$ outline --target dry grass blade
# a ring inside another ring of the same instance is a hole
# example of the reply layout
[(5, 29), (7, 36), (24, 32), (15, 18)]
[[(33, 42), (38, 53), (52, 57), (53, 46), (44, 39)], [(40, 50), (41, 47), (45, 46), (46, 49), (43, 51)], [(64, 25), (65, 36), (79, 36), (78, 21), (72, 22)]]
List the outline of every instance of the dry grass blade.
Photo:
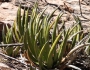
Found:
[(76, 35), (84, 31), (82, 30), (78, 32), (77, 32), (70, 37), (69, 40), (70, 40)]

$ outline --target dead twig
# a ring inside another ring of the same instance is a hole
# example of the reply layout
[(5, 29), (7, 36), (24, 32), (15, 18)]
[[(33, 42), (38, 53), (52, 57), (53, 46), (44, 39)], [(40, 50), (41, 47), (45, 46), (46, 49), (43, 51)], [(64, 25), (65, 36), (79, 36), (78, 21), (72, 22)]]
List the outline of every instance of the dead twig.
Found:
[(83, 16), (82, 13), (81, 4), (80, 0), (79, 0), (80, 12), (81, 16)]
[(9, 46), (7, 47), (18, 46), (23, 46), (25, 44), (21, 43), (14, 43), (10, 44), (0, 44), (0, 47), (6, 47)]
[[(21, 47), (24, 46), (24, 43), (14, 43), (10, 44), (0, 44), (0, 47), (8, 47), (6, 46), (11, 47), (16, 46), (14, 47), (19, 46)], [(59, 40), (57, 44), (61, 44), (63, 40), (60, 40), (60, 42)], [(72, 40), (68, 40), (67, 43), (72, 43)], [(50, 42), (49, 40), (49, 44), (52, 44), (51, 40)], [(38, 41), (37, 44), (38, 45), (39, 45)]]
[(81, 5), (81, 4), (80, 0), (79, 1), (80, 10), (80, 14), (84, 19), (88, 19), (90, 22), (90, 19), (85, 17), (86, 16), (83, 16)]

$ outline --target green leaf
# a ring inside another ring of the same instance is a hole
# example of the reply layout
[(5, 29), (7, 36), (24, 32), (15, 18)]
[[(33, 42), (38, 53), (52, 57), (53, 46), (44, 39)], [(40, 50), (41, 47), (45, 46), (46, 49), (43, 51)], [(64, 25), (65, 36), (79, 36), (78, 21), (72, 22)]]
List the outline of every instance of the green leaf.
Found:
[(47, 62), (47, 66), (48, 68), (52, 68), (53, 64), (53, 62), (54, 50), (56, 47), (56, 45), (60, 38), (61, 34), (61, 32), (56, 38), (53, 44), (52, 45), (48, 55)]
[(64, 54), (67, 42), (67, 40), (69, 36), (69, 29), (66, 33), (65, 37), (63, 41), (60, 46), (60, 48), (58, 52), (58, 59), (60, 63)]
[(44, 55), (45, 52), (44, 51), (46, 50), (46, 46), (48, 42), (46, 42), (43, 46), (39, 54), (38, 59), (40, 68), (43, 68), (43, 63), (44, 61), (42, 59)]
[(17, 30), (16, 20), (13, 25), (13, 30), (15, 37), (16, 41), (18, 42), (20, 38)]
[[(52, 44), (54, 42), (57, 35), (56, 36), (57, 32), (56, 33), (57, 29), (56, 30), (57, 26), (58, 22), (62, 15), (59, 15), (55, 21), (53, 30), (52, 37)], [(57, 46), (54, 50), (54, 62), (55, 62), (57, 58), (57, 53), (56, 52)]]
[(5, 27), (3, 26), (2, 34), (3, 42), (6, 43), (5, 34)]
[(50, 21), (53, 16), (53, 15), (58, 8), (57, 8), (49, 15), (48, 19), (48, 23)]
[[(19, 7), (17, 14), (17, 23), (19, 31), (21, 31), (21, 7)], [(21, 35), (21, 32), (20, 33)]]
[(7, 47), (6, 50), (6, 54), (10, 56), (14, 55), (13, 54), (13, 47)]
[(37, 34), (36, 33), (34, 44), (34, 49), (36, 56), (37, 59), (40, 52), (40, 50), (37, 43), (39, 35), (40, 35), (42, 28), (41, 28)]
[[(30, 33), (28, 29), (27, 33), (28, 31), (27, 35), (28, 41), (28, 47), (29, 47), (31, 51), (35, 58), (35, 56), (34, 45), (34, 41), (32, 37), (31, 39), (32, 36), (30, 36)], [(35, 36), (33, 36), (33, 37), (34, 37)]]
[(26, 17), (25, 12), (25, 8), (24, 11), (22, 18), (21, 25), (22, 29), (21, 30), (21, 35), (23, 35), (25, 30), (24, 31), (25, 19), (26, 18), (25, 15)]
[(24, 30), (26, 30), (28, 27), (29, 15), (29, 9), (26, 11), (25, 20)]

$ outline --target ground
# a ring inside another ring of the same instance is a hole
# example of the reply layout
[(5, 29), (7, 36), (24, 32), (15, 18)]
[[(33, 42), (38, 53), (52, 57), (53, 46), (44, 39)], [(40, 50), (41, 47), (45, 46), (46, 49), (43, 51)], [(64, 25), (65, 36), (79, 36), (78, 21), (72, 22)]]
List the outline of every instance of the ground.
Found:
[[(39, 6), (39, 10), (40, 12), (46, 8), (47, 8), (45, 12), (45, 14), (49, 14), (58, 7), (58, 9), (55, 13), (54, 15), (56, 16), (60, 13), (64, 13), (61, 19), (60, 18), (60, 22), (61, 20), (65, 21), (66, 28), (70, 27), (71, 26), (72, 26), (75, 21), (73, 15), (78, 16), (80, 19), (82, 23), (84, 30), (85, 34), (86, 33), (89, 31), (90, 27), (90, 17), (89, 19), (90, 13), (90, 4), (89, 0), (80, 0), (80, 2), (79, 4), (79, 0), (47, 0), (47, 2), (43, 1), (45, 0), (41, 1), (39, 0), (38, 2)], [(12, 26), (13, 23), (16, 17), (16, 14), (18, 9), (18, 5), (21, 3), (22, 8), (24, 5), (26, 8), (27, 6), (32, 7), (34, 2), (37, 0), (26, 0), (28, 1), (23, 0), (17, 1), (19, 0), (13, 0), (9, 2), (0, 2), (0, 31), (2, 31), (2, 28), (4, 24), (7, 24)], [(28, 68), (23, 65), (24, 64), (19, 64), (19, 63), (14, 61), (13, 59), (11, 63), (9, 62), (11, 61), (9, 61), (2, 56), (0, 56), (1, 59), (0, 60), (1, 64), (0, 62), (0, 66), (1, 70), (14, 70), (15, 68), (19, 70), (20, 69), (22, 70), (22, 68), (24, 69)], [(89, 63), (85, 62), (88, 60), (90, 62), (90, 57), (85, 57), (85, 56), (83, 57), (84, 54), (83, 53), (81, 57), (77, 56), (77, 59), (72, 62), (72, 64), (73, 64), (80, 67), (81, 65), (82, 70), (90, 70), (90, 63)], [(23, 9), (22, 9), (22, 13), (23, 13)], [(82, 59), (82, 61), (79, 60)], [(81, 9), (80, 7), (81, 5)], [(7, 65), (6, 63), (7, 61)], [(17, 64), (19, 65), (16, 65)], [(85, 66), (86, 65), (88, 66)]]

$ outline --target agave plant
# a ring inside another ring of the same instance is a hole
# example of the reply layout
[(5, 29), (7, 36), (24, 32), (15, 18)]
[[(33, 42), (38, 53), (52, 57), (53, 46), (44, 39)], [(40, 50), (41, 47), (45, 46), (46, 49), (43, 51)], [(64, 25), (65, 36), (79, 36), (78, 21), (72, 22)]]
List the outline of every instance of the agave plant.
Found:
[[(23, 14), (23, 17), (21, 17), (21, 7), (19, 7), (18, 11), (17, 11), (17, 17), (16, 20), (14, 21), (13, 26), (11, 28), (8, 28), (8, 26), (6, 25), (6, 31), (5, 31), (5, 28), (3, 28), (3, 31), (2, 34), (3, 34), (3, 42), (4, 44), (12, 44), (12, 43), (23, 43), (24, 32), (25, 33), (25, 28), (27, 28), (27, 24), (28, 24), (28, 19), (27, 19), (28, 15), (27, 14), (28, 14), (27, 11), (24, 10), (24, 14)], [(9, 56), (13, 56), (14, 58), (15, 56), (19, 55), (20, 52), (20, 46), (14, 47), (13, 45), (12, 47), (6, 47), (6, 48), (4, 48), (4, 53), (6, 53), (7, 55), (9, 55)], [(26, 14), (25, 14), (26, 13)], [(6, 31), (7, 31), (7, 32)]]
[[(5, 29), (4, 27), (2, 32), (2, 35), (3, 35), (3, 44), (11, 44), (14, 43), (14, 40), (13, 40), (13, 28), (11, 27), (11, 28), (8, 28), (8, 26), (6, 25), (6, 30)], [(20, 48), (19, 47), (16, 47), (16, 48), (13, 46), (12, 47), (8, 47), (8, 46), (3, 48), (3, 53), (4, 53), (10, 56), (16, 57), (18, 54), (19, 53), (19, 50)], [(8, 31), (6, 32), (6, 31)]]
[[(30, 16), (30, 20), (28, 24), (27, 28), (24, 35), (24, 46), (25, 50), (24, 52), (26, 57), (29, 61), (31, 65), (38, 67), (39, 67), (40, 70), (44, 70), (58, 68), (61, 64), (64, 57), (66, 57), (66, 56), (71, 49), (74, 48), (74, 47), (78, 41), (79, 42), (82, 38), (83, 40), (83, 31), (81, 23), (79, 19), (80, 18), (75, 18), (76, 22), (75, 26), (71, 27), (73, 28), (67, 29), (63, 28), (64, 26), (64, 22), (62, 25), (60, 29), (58, 30), (57, 28), (59, 19), (61, 18), (62, 14), (61, 14), (52, 22), (50, 22), (55, 11), (54, 12), (53, 11), (51, 15), (47, 15), (42, 18), (41, 18), (43, 15), (45, 10), (41, 13), (37, 13), (37, 7), (35, 6), (32, 11), (32, 12)], [(68, 40), (72, 40), (71, 41), (69, 44)]]
[[(29, 8), (26, 12), (25, 9), (22, 18), (21, 15), (21, 8), (18, 9), (17, 15), (17, 19), (15, 21), (13, 27), (9, 30), (7, 27), (8, 31), (6, 35), (5, 37), (4, 35), (3, 41), (4, 39), (4, 43), (12, 43), (13, 41), (15, 42), (24, 43), (24, 45), (23, 49), (25, 57), (29, 60), (31, 66), (33, 66), (39, 68), (41, 70), (53, 69), (57, 68), (57, 70), (60, 66), (62, 68), (65, 67), (61, 64), (65, 62), (64, 58), (66, 58), (70, 51), (74, 48), (75, 48), (77, 43), (81, 41), (84, 37), (83, 30), (80, 20), (78, 17), (75, 17), (76, 22), (74, 26), (72, 28), (66, 29), (65, 28), (65, 23), (62, 23), (62, 25), (58, 30), (58, 23), (60, 19), (63, 14), (59, 14), (56, 19), (51, 22), (52, 17), (54, 13), (57, 9), (53, 11), (50, 15), (44, 15), (45, 9), (42, 13), (38, 13), (37, 6), (37, 4), (36, 3), (32, 10), (30, 16), (29, 13)], [(18, 47), (18, 52), (20, 49), (20, 47)], [(9, 50), (13, 49), (12, 48), (11, 46)], [(13, 51), (10, 52), (10, 53), (11, 54)], [(66, 65), (65, 63), (64, 65)]]

